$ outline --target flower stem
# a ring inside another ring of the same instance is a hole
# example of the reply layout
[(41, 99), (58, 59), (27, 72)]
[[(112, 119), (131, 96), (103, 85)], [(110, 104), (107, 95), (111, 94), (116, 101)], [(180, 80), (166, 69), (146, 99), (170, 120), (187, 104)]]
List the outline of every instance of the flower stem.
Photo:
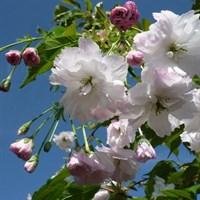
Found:
[(31, 42), (43, 39), (43, 37), (38, 37), (36, 38), (32, 38), (24, 39), (19, 41), (5, 46), (0, 48), (0, 52), (1, 52), (9, 48), (17, 45), (20, 44), (27, 42)]
[(72, 128), (72, 129), (74, 136), (76, 144), (76, 147), (80, 147), (78, 140), (75, 126), (73, 120), (70, 120), (70, 121)]
[(144, 136), (140, 127), (138, 128), (140, 136), (144, 137)]
[(140, 33), (144, 32), (142, 30), (135, 27), (132, 27), (133, 29)]
[(86, 152), (89, 153), (91, 152), (89, 146), (86, 134), (85, 129), (85, 127), (82, 123), (82, 130), (84, 139), (85, 147)]
[[(56, 120), (55, 119), (51, 126), (43, 141), (37, 153), (38, 155), (39, 156), (42, 149), (50, 133), (52, 129), (55, 124)], [(52, 132), (54, 133), (56, 131)], [(51, 135), (51, 137), (52, 137), (52, 136)], [(50, 142), (51, 142), (51, 141), (50, 140)], [(52, 134), (52, 135), (53, 135), (53, 134)]]
[(32, 120), (32, 123), (42, 116), (46, 114), (48, 112), (54, 109), (56, 107), (54, 106), (53, 106), (49, 108), (36, 117)]
[(121, 39), (121, 34), (119, 33), (120, 34), (116, 42), (113, 43), (110, 49), (107, 54), (108, 55), (110, 55), (113, 50), (117, 44), (118, 44)]
[(12, 80), (11, 79), (17, 67), (15, 65), (12, 70), (6, 79), (8, 80)]
[(34, 139), (35, 137), (41, 129), (47, 122), (54, 114), (55, 113), (51, 113), (51, 115), (43, 121), (43, 122), (32, 135), (32, 136), (30, 137)]
[[(49, 142), (52, 142), (53, 137), (60, 121), (60, 120), (54, 121), (53, 125), (55, 124), (54, 129), (53, 129), (50, 139), (49, 139)], [(56, 123), (56, 124), (55, 123)], [(52, 126), (53, 127), (53, 126)]]
[(135, 81), (136, 79), (137, 82), (141, 82), (141, 78), (137, 76), (136, 76), (131, 67), (128, 67), (128, 71)]

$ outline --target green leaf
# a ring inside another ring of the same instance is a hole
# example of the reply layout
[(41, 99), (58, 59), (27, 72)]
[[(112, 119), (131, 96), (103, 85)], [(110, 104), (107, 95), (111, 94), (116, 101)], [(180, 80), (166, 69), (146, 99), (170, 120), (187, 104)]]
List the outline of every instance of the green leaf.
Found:
[(54, 20), (56, 21), (62, 18), (66, 13), (69, 9), (67, 7), (60, 5), (56, 5), (54, 13)]
[(195, 84), (200, 85), (200, 77), (199, 79), (198, 75), (195, 75), (192, 80), (193, 80), (193, 81)]
[(34, 80), (35, 80), (38, 75), (46, 72), (52, 68), (53, 66), (53, 62), (56, 56), (61, 52), (62, 48), (66, 47), (72, 47), (77, 46), (78, 38), (80, 38), (76, 35), (73, 36), (52, 38), (50, 37), (45, 38), (43, 41), (41, 41), (37, 47), (38, 53), (39, 54), (41, 59), (41, 63), (38, 65), (34, 67), (30, 67), (28, 70), (28, 75), (21, 85), (20, 88), (22, 88), (29, 83)]
[(76, 33), (76, 24), (74, 23), (72, 24), (68, 27), (67, 28), (65, 27), (57, 26), (52, 29), (53, 38), (64, 37), (66, 37), (76, 35), (77, 31)]
[[(149, 178), (145, 188), (145, 190), (147, 197), (151, 197), (152, 194), (154, 190), (155, 178), (155, 176), (158, 176), (164, 179), (165, 180), (167, 180), (168, 176), (173, 173), (176, 172), (175, 167), (174, 169), (173, 162), (171, 161), (166, 160), (158, 162), (155, 166), (151, 171), (149, 174)], [(166, 173), (163, 173), (164, 172)]]
[(148, 31), (149, 30), (149, 26), (152, 24), (148, 19), (144, 18), (142, 20), (142, 27), (144, 31)]
[(180, 127), (175, 129), (170, 136), (166, 137), (166, 139), (162, 142), (165, 143), (170, 150), (170, 152), (168, 156), (168, 157), (172, 154), (170, 153), (174, 153), (177, 157), (179, 153), (178, 147), (180, 146), (181, 142), (180, 134), (183, 132), (184, 126), (185, 125), (181, 125)]
[(85, 0), (86, 9), (89, 11), (93, 10), (92, 9), (92, 2), (89, 0)]
[[(168, 200), (170, 199), (166, 196), (157, 196), (156, 198), (150, 199), (153, 200)], [(178, 200), (173, 198), (172, 198), (169, 200)]]
[(39, 190), (34, 193), (32, 197), (32, 200), (46, 200), (44, 199), (53, 200), (57, 200), (61, 193), (62, 194), (65, 190), (65, 186), (66, 188), (67, 183), (64, 179), (70, 175), (66, 168), (63, 168), (56, 176), (48, 180), (46, 184), (42, 186)]
[(183, 178), (187, 184), (195, 184), (193, 183), (197, 180), (196, 179), (200, 173), (200, 167), (198, 166), (190, 166), (185, 169), (185, 173), (183, 174)]
[(104, 3), (100, 2), (95, 6), (95, 15), (98, 19), (103, 18), (103, 19), (107, 19), (107, 17), (106, 13), (103, 8), (103, 4)]
[(73, 181), (67, 181), (66, 178), (70, 176), (70, 175), (66, 168), (64, 167), (57, 175), (47, 181), (48, 182), (44, 185), (37, 191), (33, 194), (32, 200), (85, 200), (92, 199), (93, 195), (101, 188), (98, 186), (82, 186), (77, 184)]
[(183, 176), (184, 172), (184, 170), (180, 170), (180, 171), (174, 173), (170, 175), (169, 180), (168, 178), (169, 183), (177, 184), (177, 185), (182, 183)]
[(81, 8), (80, 4), (75, 0), (62, 0), (62, 2), (63, 2), (70, 5), (77, 7), (77, 8)]
[(170, 190), (162, 190), (160, 191), (168, 197), (173, 197), (171, 198), (175, 197), (179, 199), (180, 199), (180, 197), (184, 198), (186, 200), (194, 200), (194, 197), (191, 193), (184, 190), (181, 190), (174, 189)]
[(100, 188), (100, 186), (82, 186), (77, 184), (73, 182), (72, 183), (68, 183), (66, 187), (64, 193), (63, 191), (62, 197), (59, 198), (59, 200), (87, 200), (92, 199), (95, 194)]
[(200, 194), (200, 184), (196, 185), (195, 185), (188, 188), (186, 190), (195, 194)]
[(141, 127), (143, 134), (144, 134), (146, 139), (148, 139), (152, 146), (155, 147), (162, 144), (164, 140), (166, 137), (162, 138), (157, 136), (155, 132), (149, 127), (147, 123), (146, 123)]
[(200, 177), (198, 181), (198, 179), (200, 172), (200, 165), (197, 160), (195, 160), (191, 163), (187, 163), (180, 166), (179, 167), (180, 170), (176, 172), (171, 174), (168, 179), (168, 183), (172, 183), (176, 185), (176, 189), (183, 189), (188, 188), (194, 186), (195, 183), (200, 183)]
[(110, 196), (110, 200), (127, 200), (127, 198), (124, 194), (116, 193), (111, 193)]
[(192, 9), (198, 12), (195, 13), (200, 13), (200, 0), (195, 0), (195, 1), (192, 6)]

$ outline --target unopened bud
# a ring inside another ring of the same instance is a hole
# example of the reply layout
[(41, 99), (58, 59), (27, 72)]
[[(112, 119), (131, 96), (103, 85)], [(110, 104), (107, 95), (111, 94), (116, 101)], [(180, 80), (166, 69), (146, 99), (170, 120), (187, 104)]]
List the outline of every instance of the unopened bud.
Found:
[(152, 146), (148, 141), (149, 140), (143, 139), (141, 139), (138, 144), (136, 148), (136, 151), (137, 161), (145, 163), (143, 162), (145, 162), (150, 159), (155, 159), (156, 157), (156, 153), (153, 147)]
[(7, 92), (9, 91), (11, 83), (10, 79), (7, 78), (3, 80), (0, 84), (0, 91)]
[(38, 54), (36, 49), (31, 47), (27, 48), (26, 48), (22, 55), (22, 56), (24, 60), (25, 65), (28, 66), (32, 66), (30, 67), (38, 65), (40, 62), (40, 58)]
[(126, 31), (126, 29), (127, 31), (129, 27), (126, 26), (126, 19), (127, 9), (123, 7), (117, 7), (113, 9), (110, 14), (110, 19), (111, 23), (115, 25), (118, 29)]
[(32, 120), (28, 122), (27, 122), (21, 126), (18, 130), (17, 134), (18, 136), (21, 135), (25, 135), (28, 131), (33, 121)]
[(113, 9), (110, 14), (110, 19), (111, 23), (115, 25), (118, 29), (125, 31), (126, 31), (131, 28), (131, 27), (137, 23), (139, 16), (140, 15), (138, 11), (135, 3), (131, 1), (129, 1), (125, 3), (124, 7), (122, 7), (120, 6)]
[(24, 166), (25, 170), (29, 173), (32, 173), (36, 168), (38, 164), (39, 160), (38, 154), (36, 154), (32, 156), (31, 157), (28, 161), (27, 160)]
[(14, 153), (20, 158), (21, 158), (21, 159), (26, 161), (30, 159), (32, 155), (32, 150), (34, 146), (34, 142), (33, 139), (29, 138), (25, 138), (20, 140), (19, 140), (15, 142), (10, 145), (10, 150)]
[(49, 152), (52, 146), (52, 143), (49, 141), (45, 143), (44, 148), (43, 147), (44, 152)]
[(8, 64), (9, 63), (14, 66), (16, 66), (20, 64), (22, 56), (21, 57), (21, 52), (17, 50), (12, 50), (8, 52), (5, 54)]
[(144, 60), (144, 54), (142, 52), (133, 50), (129, 52), (126, 57), (127, 61), (128, 64), (132, 66), (139, 66), (143, 64)]

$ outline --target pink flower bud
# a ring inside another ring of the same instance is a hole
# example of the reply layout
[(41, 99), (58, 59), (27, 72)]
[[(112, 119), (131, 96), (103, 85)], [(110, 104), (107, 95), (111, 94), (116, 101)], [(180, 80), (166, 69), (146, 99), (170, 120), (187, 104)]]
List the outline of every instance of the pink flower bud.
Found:
[(136, 5), (133, 1), (129, 1), (127, 2), (126, 2), (124, 6), (128, 11), (128, 13), (126, 21), (128, 25), (127, 26), (131, 27), (136, 24), (139, 18), (140, 14), (137, 9)]
[(39, 64), (40, 62), (40, 58), (35, 48), (29, 47), (30, 48), (26, 48), (22, 55), (22, 56), (24, 60), (25, 65), (27, 66), (31, 66), (31, 67)]
[(21, 57), (21, 52), (17, 50), (12, 50), (8, 52), (5, 54), (8, 64), (9, 63), (14, 66), (16, 66), (20, 64), (22, 56)]
[(127, 63), (131, 65), (132, 66), (139, 66), (143, 64), (144, 60), (144, 54), (142, 52), (133, 50), (129, 52), (126, 57), (127, 61)]
[(10, 150), (14, 153), (20, 158), (25, 161), (29, 160), (32, 155), (32, 150), (34, 146), (34, 143), (32, 139), (28, 138), (24, 138), (24, 139), (19, 140), (14, 143), (13, 142), (10, 146)]
[(112, 10), (110, 14), (110, 19), (111, 23), (115, 25), (118, 29), (125, 31), (126, 31), (131, 28), (131, 27), (137, 23), (139, 17), (139, 13), (138, 11), (135, 3), (131, 1), (129, 1), (125, 3), (124, 7), (117, 7)]
[(29, 173), (32, 173), (36, 168), (38, 164), (39, 160), (39, 158), (37, 154), (32, 156), (31, 157), (28, 161), (27, 160), (24, 166), (25, 170)]
[(136, 148), (136, 158), (138, 162), (142, 162), (143, 163), (150, 159), (154, 159), (156, 158), (156, 154), (155, 151), (152, 146), (146, 139), (141, 139), (143, 140), (140, 140)]
[(94, 185), (102, 183), (105, 179), (110, 177), (114, 171), (115, 168), (112, 162), (108, 156), (104, 153), (98, 152), (94, 152), (89, 155), (88, 156), (82, 148), (79, 152), (73, 151), (69, 159), (69, 161), (67, 165), (68, 171), (69, 169), (70, 174), (74, 176), (75, 180), (78, 184), (85, 185)]
[(126, 23), (127, 9), (123, 7), (117, 7), (113, 9), (110, 14), (110, 20), (112, 24), (113, 24), (119, 29), (126, 31), (128, 28), (127, 26), (126, 28)]

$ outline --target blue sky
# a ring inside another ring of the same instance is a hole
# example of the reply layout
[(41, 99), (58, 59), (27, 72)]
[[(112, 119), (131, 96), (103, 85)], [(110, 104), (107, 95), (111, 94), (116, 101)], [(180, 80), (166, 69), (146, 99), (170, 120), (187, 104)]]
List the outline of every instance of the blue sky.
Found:
[[(49, 83), (48, 79), (50, 73), (41, 76), (34, 82), (20, 90), (19, 86), (24, 78), (25, 78), (27, 69), (22, 63), (16, 71), (12, 80), (11, 88), (9, 93), (0, 93), (0, 167), (1, 171), (0, 186), (0, 200), (26, 200), (27, 194), (32, 193), (37, 189), (64, 164), (63, 158), (66, 154), (58, 149), (55, 144), (48, 154), (42, 153), (38, 167), (33, 174), (29, 174), (23, 169), (24, 162), (16, 157), (9, 149), (10, 144), (19, 138), (16, 136), (17, 130), (23, 123), (33, 118), (47, 108), (51, 106), (54, 101), (58, 101), (60, 97), (58, 94), (50, 93), (49, 90)], [(1, 29), (0, 34), (0, 47), (15, 42), (17, 38), (22, 38), (26, 35), (29, 34), (33, 36), (37, 36), (36, 29), (39, 26), (48, 31), (52, 26), (54, 7), (58, 4), (63, 4), (58, 0), (51, 1), (47, 0), (36, 0), (32, 1), (28, 0), (0, 0), (0, 25)], [(142, 18), (143, 17), (147, 18), (152, 21), (152, 12), (159, 12), (162, 10), (170, 10), (178, 14), (180, 14), (190, 10), (192, 4), (192, 0), (137, 0), (136, 2)], [(7, 52), (0, 52), (0, 81), (10, 73), (12, 67), (6, 62), (4, 54)], [(103, 1), (105, 9), (111, 9), (117, 1), (124, 5), (125, 1), (120, 1), (109, 0)], [(46, 133), (47, 129), (41, 130), (36, 141), (35, 149), (39, 149), (39, 144)], [(57, 134), (61, 131), (70, 129), (69, 124), (62, 124), (58, 129), (56, 133)], [(31, 128), (30, 133), (35, 130), (39, 124), (37, 122), (36, 125)], [(157, 152), (159, 158), (163, 157), (162, 152)], [(15, 47), (20, 50), (22, 46)], [(94, 4), (99, 1), (95, 0)]]

